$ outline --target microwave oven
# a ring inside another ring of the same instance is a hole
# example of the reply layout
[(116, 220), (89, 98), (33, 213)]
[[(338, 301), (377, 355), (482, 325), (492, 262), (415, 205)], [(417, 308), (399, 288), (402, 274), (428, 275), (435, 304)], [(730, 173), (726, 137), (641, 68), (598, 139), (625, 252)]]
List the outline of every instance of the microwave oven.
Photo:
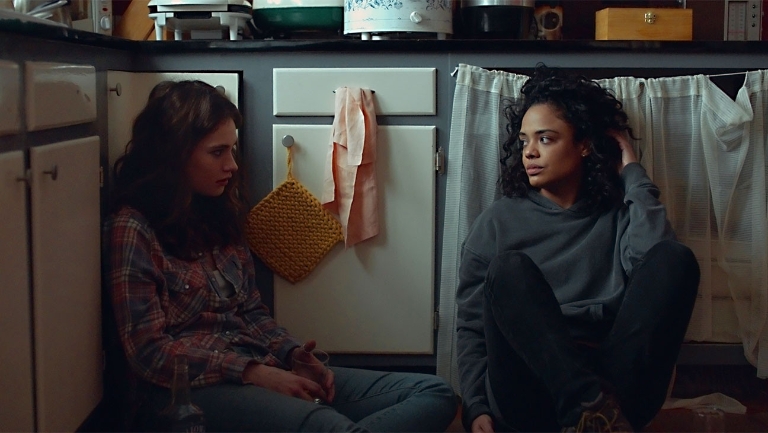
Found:
[(112, 0), (71, 0), (70, 7), (72, 23), (72, 28), (107, 35), (112, 35), (113, 23), (113, 9)]

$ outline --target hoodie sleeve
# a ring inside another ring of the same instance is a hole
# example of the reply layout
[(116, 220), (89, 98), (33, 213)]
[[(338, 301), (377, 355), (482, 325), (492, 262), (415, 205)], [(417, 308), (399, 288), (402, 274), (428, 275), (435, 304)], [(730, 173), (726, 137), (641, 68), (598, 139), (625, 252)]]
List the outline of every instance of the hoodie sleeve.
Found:
[(620, 239), (620, 245), (622, 253), (622, 264), (627, 274), (631, 275), (632, 269), (643, 256), (657, 243), (664, 240), (675, 240), (675, 235), (667, 218), (666, 208), (659, 199), (660, 191), (647, 175), (646, 170), (638, 163), (631, 163), (624, 168), (621, 174), (625, 187), (624, 203), (625, 207), (625, 230)]

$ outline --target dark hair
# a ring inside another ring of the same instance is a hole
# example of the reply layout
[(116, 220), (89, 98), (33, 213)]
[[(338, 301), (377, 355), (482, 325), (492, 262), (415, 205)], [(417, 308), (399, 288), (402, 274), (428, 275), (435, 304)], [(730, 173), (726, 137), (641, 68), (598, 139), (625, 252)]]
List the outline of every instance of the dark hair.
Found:
[[(242, 240), (248, 207), (245, 201), (244, 170), (238, 169), (220, 197), (204, 197), (193, 192), (184, 174), (184, 168), (194, 149), (203, 139), (230, 118), (238, 129), (242, 124), (242, 118), (236, 106), (214, 87), (200, 81), (165, 81), (152, 88), (147, 104), (133, 123), (131, 140), (126, 147), (126, 152), (114, 164), (114, 185), (112, 193), (112, 212), (123, 206), (132, 206), (146, 217), (164, 248), (177, 257), (191, 259), (196, 252)], [(234, 153), (237, 162), (240, 150)]]
[(617, 169), (621, 159), (621, 150), (615, 138), (610, 135), (610, 131), (627, 132), (631, 138), (635, 138), (628, 124), (628, 118), (622, 107), (622, 103), (609, 91), (601, 87), (594, 81), (578, 75), (570, 75), (561, 70), (538, 64), (534, 73), (523, 85), (520, 98), (503, 109), (508, 120), (507, 131), (510, 135), (503, 145), (503, 152), (500, 182), (502, 193), (506, 196), (525, 196), (531, 187), (523, 163), (522, 145), (519, 134), (523, 117), (531, 106), (545, 104), (555, 108), (560, 118), (574, 129), (574, 142), (587, 141), (591, 153), (584, 158), (584, 170), (581, 195), (593, 210), (603, 210), (620, 203), (623, 193), (622, 183)]

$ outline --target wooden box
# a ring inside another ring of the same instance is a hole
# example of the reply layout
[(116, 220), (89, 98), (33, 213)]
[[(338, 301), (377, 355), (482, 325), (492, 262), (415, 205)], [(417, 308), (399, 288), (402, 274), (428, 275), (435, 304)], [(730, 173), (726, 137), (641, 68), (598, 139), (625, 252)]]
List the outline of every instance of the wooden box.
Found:
[(692, 40), (693, 9), (661, 8), (606, 8), (595, 12), (596, 23), (595, 40)]

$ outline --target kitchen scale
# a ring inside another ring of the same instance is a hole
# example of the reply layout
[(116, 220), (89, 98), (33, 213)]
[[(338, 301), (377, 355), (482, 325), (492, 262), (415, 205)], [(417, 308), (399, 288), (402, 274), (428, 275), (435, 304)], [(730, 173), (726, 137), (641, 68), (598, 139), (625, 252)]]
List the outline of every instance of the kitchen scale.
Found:
[(148, 4), (150, 18), (154, 19), (155, 25), (156, 40), (163, 40), (163, 28), (174, 31), (174, 40), (181, 40), (184, 32), (190, 32), (192, 39), (218, 39), (222, 37), (222, 30), (229, 29), (229, 40), (237, 40), (239, 30), (245, 28), (247, 24), (252, 18), (252, 4), (246, 0), (151, 0)]

